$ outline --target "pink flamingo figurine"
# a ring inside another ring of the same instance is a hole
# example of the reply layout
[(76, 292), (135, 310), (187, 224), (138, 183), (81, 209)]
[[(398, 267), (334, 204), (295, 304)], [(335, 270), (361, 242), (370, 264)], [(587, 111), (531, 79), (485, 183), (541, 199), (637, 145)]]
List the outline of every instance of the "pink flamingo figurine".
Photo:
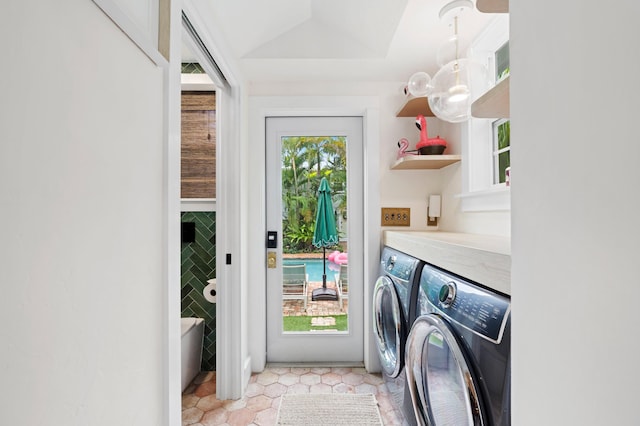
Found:
[(422, 115), (418, 115), (416, 119), (416, 125), (420, 131), (420, 139), (416, 145), (416, 149), (422, 154), (442, 154), (446, 148), (447, 144), (446, 140), (442, 139), (438, 136), (435, 138), (428, 138), (427, 133), (427, 125), (426, 118)]
[(426, 118), (422, 115), (418, 115), (415, 122), (416, 126), (420, 131), (420, 138), (416, 146), (418, 149), (422, 146), (426, 146), (428, 143), (427, 129), (427, 125)]

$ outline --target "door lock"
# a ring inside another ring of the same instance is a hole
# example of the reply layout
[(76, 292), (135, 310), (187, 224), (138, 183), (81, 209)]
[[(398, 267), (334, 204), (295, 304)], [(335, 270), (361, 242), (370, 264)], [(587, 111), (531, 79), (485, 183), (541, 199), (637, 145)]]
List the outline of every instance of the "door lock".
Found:
[(276, 252), (272, 251), (269, 251), (267, 254), (267, 268), (274, 269), (272, 268), (276, 268), (277, 262)]

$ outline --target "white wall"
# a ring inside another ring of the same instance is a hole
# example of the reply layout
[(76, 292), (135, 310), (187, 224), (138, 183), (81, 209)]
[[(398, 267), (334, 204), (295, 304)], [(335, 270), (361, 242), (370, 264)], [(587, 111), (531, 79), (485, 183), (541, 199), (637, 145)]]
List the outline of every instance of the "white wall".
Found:
[[(440, 194), (442, 185), (440, 170), (392, 170), (391, 166), (396, 162), (398, 150), (397, 142), (402, 138), (406, 138), (410, 145), (409, 149), (414, 151), (416, 143), (420, 140), (420, 132), (415, 124), (416, 117), (396, 117), (396, 114), (402, 103), (402, 97), (388, 93), (383, 96), (388, 101), (382, 102), (386, 107), (386, 113), (381, 121), (380, 165), (379, 171), (381, 207), (409, 207), (411, 211), (411, 219), (409, 228), (385, 227), (381, 229), (402, 230), (427, 230), (427, 202), (429, 194)], [(427, 125), (428, 137), (441, 136), (447, 140), (448, 136), (440, 131), (442, 122), (435, 118), (427, 118)], [(455, 146), (448, 146), (446, 154), (459, 154)], [(372, 214), (380, 214), (380, 212), (372, 212)]]
[[(640, 92), (640, 62), (638, 52), (640, 6), (633, 0), (605, 2), (564, 2), (559, 1), (511, 2), (511, 45), (512, 186), (513, 416), (513, 425), (638, 425), (640, 418), (637, 405), (640, 347), (637, 342), (640, 289), (638, 270), (640, 231), (638, 216), (640, 174), (638, 132), (638, 96)], [(609, 123), (605, 132), (600, 123)]]
[(465, 212), (461, 211), (461, 199), (457, 196), (461, 193), (462, 183), (462, 163), (457, 163), (441, 169), (442, 211), (442, 217), (439, 224), (439, 230), (444, 231), (487, 235), (510, 236), (511, 232), (511, 211), (481, 211)]
[(0, 81), (0, 287), (0, 391), (4, 398), (0, 424), (29, 425), (159, 425), (165, 422), (164, 356), (163, 243), (163, 109), (162, 72), (89, 0), (54, 2), (27, 0), (4, 4), (0, 20), (0, 48), (4, 57)]
[[(441, 217), (438, 224), (437, 230), (442, 231), (489, 235), (510, 236), (511, 230), (511, 215), (509, 210), (501, 211), (489, 210), (483, 211), (463, 212), (461, 208), (461, 198), (459, 197), (463, 190), (463, 168), (469, 160), (465, 155), (463, 145), (461, 124), (449, 123), (433, 119), (436, 123), (434, 133), (429, 129), (429, 137), (436, 137), (435, 129), (439, 129), (440, 135), (446, 138), (448, 147), (445, 154), (462, 154), (462, 161), (451, 165), (434, 172), (427, 172), (438, 178), (436, 193), (441, 194)], [(426, 214), (426, 204), (423, 196), (419, 205), (424, 210), (417, 210), (419, 214), (420, 225), (424, 227), (424, 218)], [(433, 230), (433, 227), (428, 227), (427, 230)]]

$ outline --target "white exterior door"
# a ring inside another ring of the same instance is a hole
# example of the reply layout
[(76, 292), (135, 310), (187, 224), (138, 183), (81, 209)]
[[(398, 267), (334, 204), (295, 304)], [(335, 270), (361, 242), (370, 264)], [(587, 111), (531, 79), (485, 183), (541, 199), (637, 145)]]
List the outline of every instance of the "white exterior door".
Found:
[[(364, 341), (363, 311), (364, 290), (363, 265), (364, 218), (363, 211), (363, 117), (266, 117), (266, 171), (267, 231), (275, 232), (276, 247), (267, 248), (268, 260), (266, 269), (267, 285), (267, 361), (279, 363), (359, 362), (363, 361)], [(324, 249), (314, 247), (311, 240), (317, 209), (317, 189), (323, 176), (332, 184), (332, 206), (340, 244)], [(290, 275), (291, 266), (284, 273), (282, 264), (305, 264), (304, 284), (296, 286), (297, 275)], [(328, 299), (319, 295), (326, 294), (321, 287), (328, 288)]]

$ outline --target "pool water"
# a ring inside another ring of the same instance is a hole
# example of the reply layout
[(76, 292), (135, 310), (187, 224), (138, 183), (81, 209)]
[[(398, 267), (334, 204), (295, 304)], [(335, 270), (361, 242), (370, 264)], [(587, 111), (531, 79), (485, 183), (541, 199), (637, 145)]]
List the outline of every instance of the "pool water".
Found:
[[(298, 264), (303, 263), (306, 265), (306, 269), (310, 282), (316, 281), (317, 282), (322, 282), (323, 268), (323, 259), (306, 259), (284, 259), (283, 264)], [(326, 269), (327, 281), (334, 281), (335, 277), (335, 273), (339, 271), (339, 266), (326, 259)]]

